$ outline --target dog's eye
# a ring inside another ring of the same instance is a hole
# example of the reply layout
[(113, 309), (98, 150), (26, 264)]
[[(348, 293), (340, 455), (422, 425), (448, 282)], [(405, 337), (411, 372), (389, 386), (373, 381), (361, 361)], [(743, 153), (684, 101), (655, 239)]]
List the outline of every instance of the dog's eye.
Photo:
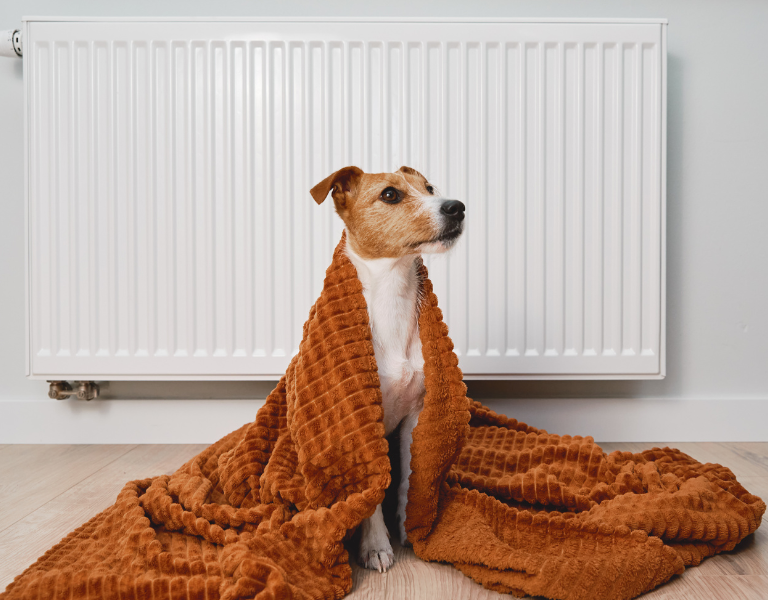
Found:
[(390, 204), (395, 204), (401, 202), (401, 197), (399, 192), (393, 187), (387, 187), (381, 192), (380, 199), (384, 202)]
[(426, 190), (427, 190), (429, 194), (433, 195), (434, 193), (434, 187), (428, 184), (426, 186)]

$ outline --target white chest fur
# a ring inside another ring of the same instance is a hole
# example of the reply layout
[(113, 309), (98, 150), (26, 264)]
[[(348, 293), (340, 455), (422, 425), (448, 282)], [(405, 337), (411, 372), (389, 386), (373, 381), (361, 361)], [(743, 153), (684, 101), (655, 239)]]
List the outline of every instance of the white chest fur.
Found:
[(358, 276), (363, 286), (363, 292), (368, 308), (375, 354), (381, 386), (386, 435), (392, 432), (406, 415), (421, 410), (424, 390), (423, 359), (418, 327), (417, 303), (418, 299), (418, 282), (416, 262), (413, 255), (398, 259), (362, 259), (347, 246), (347, 254), (357, 270)]

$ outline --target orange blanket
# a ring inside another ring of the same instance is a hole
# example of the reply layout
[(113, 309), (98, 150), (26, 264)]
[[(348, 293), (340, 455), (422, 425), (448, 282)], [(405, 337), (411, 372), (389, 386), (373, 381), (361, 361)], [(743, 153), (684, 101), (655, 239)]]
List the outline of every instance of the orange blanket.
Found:
[[(23, 573), (0, 596), (1, 600), (233, 600), (241, 598), (340, 598), (353, 587), (345, 538), (382, 501), (390, 476), (378, 378), (365, 301), (353, 266), (343, 253), (343, 238), (327, 273), (324, 288), (305, 325), (299, 352), (253, 422), (219, 440), (173, 474), (127, 483), (112, 506), (66, 537)], [(425, 268), (421, 269), (423, 290), (419, 320), (425, 365), (426, 402), (414, 432), (406, 527), (417, 555), (426, 560), (449, 562), (487, 587), (500, 591), (574, 600), (627, 599), (651, 589), (704, 558), (733, 547), (759, 526), (766, 504), (746, 491), (725, 466), (701, 463), (676, 450), (655, 448), (639, 454), (615, 452), (607, 456), (590, 437), (556, 436), (497, 414), (466, 398), (466, 387)]]

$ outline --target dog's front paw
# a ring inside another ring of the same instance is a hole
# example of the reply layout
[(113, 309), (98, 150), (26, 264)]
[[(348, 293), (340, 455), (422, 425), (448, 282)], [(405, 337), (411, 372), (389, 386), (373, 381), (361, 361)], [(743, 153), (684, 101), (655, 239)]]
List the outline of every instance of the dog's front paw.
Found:
[(359, 561), (362, 566), (368, 569), (377, 570), (381, 573), (386, 572), (394, 563), (394, 554), (388, 539), (385, 547), (379, 548), (366, 548), (361, 544), (359, 556)]
[(394, 554), (389, 539), (389, 533), (384, 522), (381, 505), (377, 505), (373, 515), (362, 521), (361, 526), (362, 532), (359, 549), (359, 564), (368, 569), (377, 570), (382, 573), (388, 570), (394, 563)]

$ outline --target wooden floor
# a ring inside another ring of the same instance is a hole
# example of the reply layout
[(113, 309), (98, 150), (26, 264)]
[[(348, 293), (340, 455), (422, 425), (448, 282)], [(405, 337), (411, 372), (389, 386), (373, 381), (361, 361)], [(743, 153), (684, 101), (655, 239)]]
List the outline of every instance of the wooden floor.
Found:
[[(171, 472), (206, 446), (199, 445), (0, 445), (0, 591), (27, 566), (69, 532), (112, 503), (125, 481)], [(764, 525), (757, 533), (744, 540), (733, 552), (713, 557), (643, 597), (648, 600), (768, 600), (768, 526)], [(490, 600), (510, 597), (486, 590), (450, 566), (423, 563), (410, 550), (395, 546), (396, 565), (387, 573), (370, 572), (353, 565), (354, 588), (349, 600), (390, 599)], [(730, 467), (750, 492), (768, 499), (768, 443), (684, 443), (674, 444), (603, 443), (602, 448), (609, 452), (617, 449), (637, 451), (656, 445), (677, 447), (701, 461), (719, 463)]]

